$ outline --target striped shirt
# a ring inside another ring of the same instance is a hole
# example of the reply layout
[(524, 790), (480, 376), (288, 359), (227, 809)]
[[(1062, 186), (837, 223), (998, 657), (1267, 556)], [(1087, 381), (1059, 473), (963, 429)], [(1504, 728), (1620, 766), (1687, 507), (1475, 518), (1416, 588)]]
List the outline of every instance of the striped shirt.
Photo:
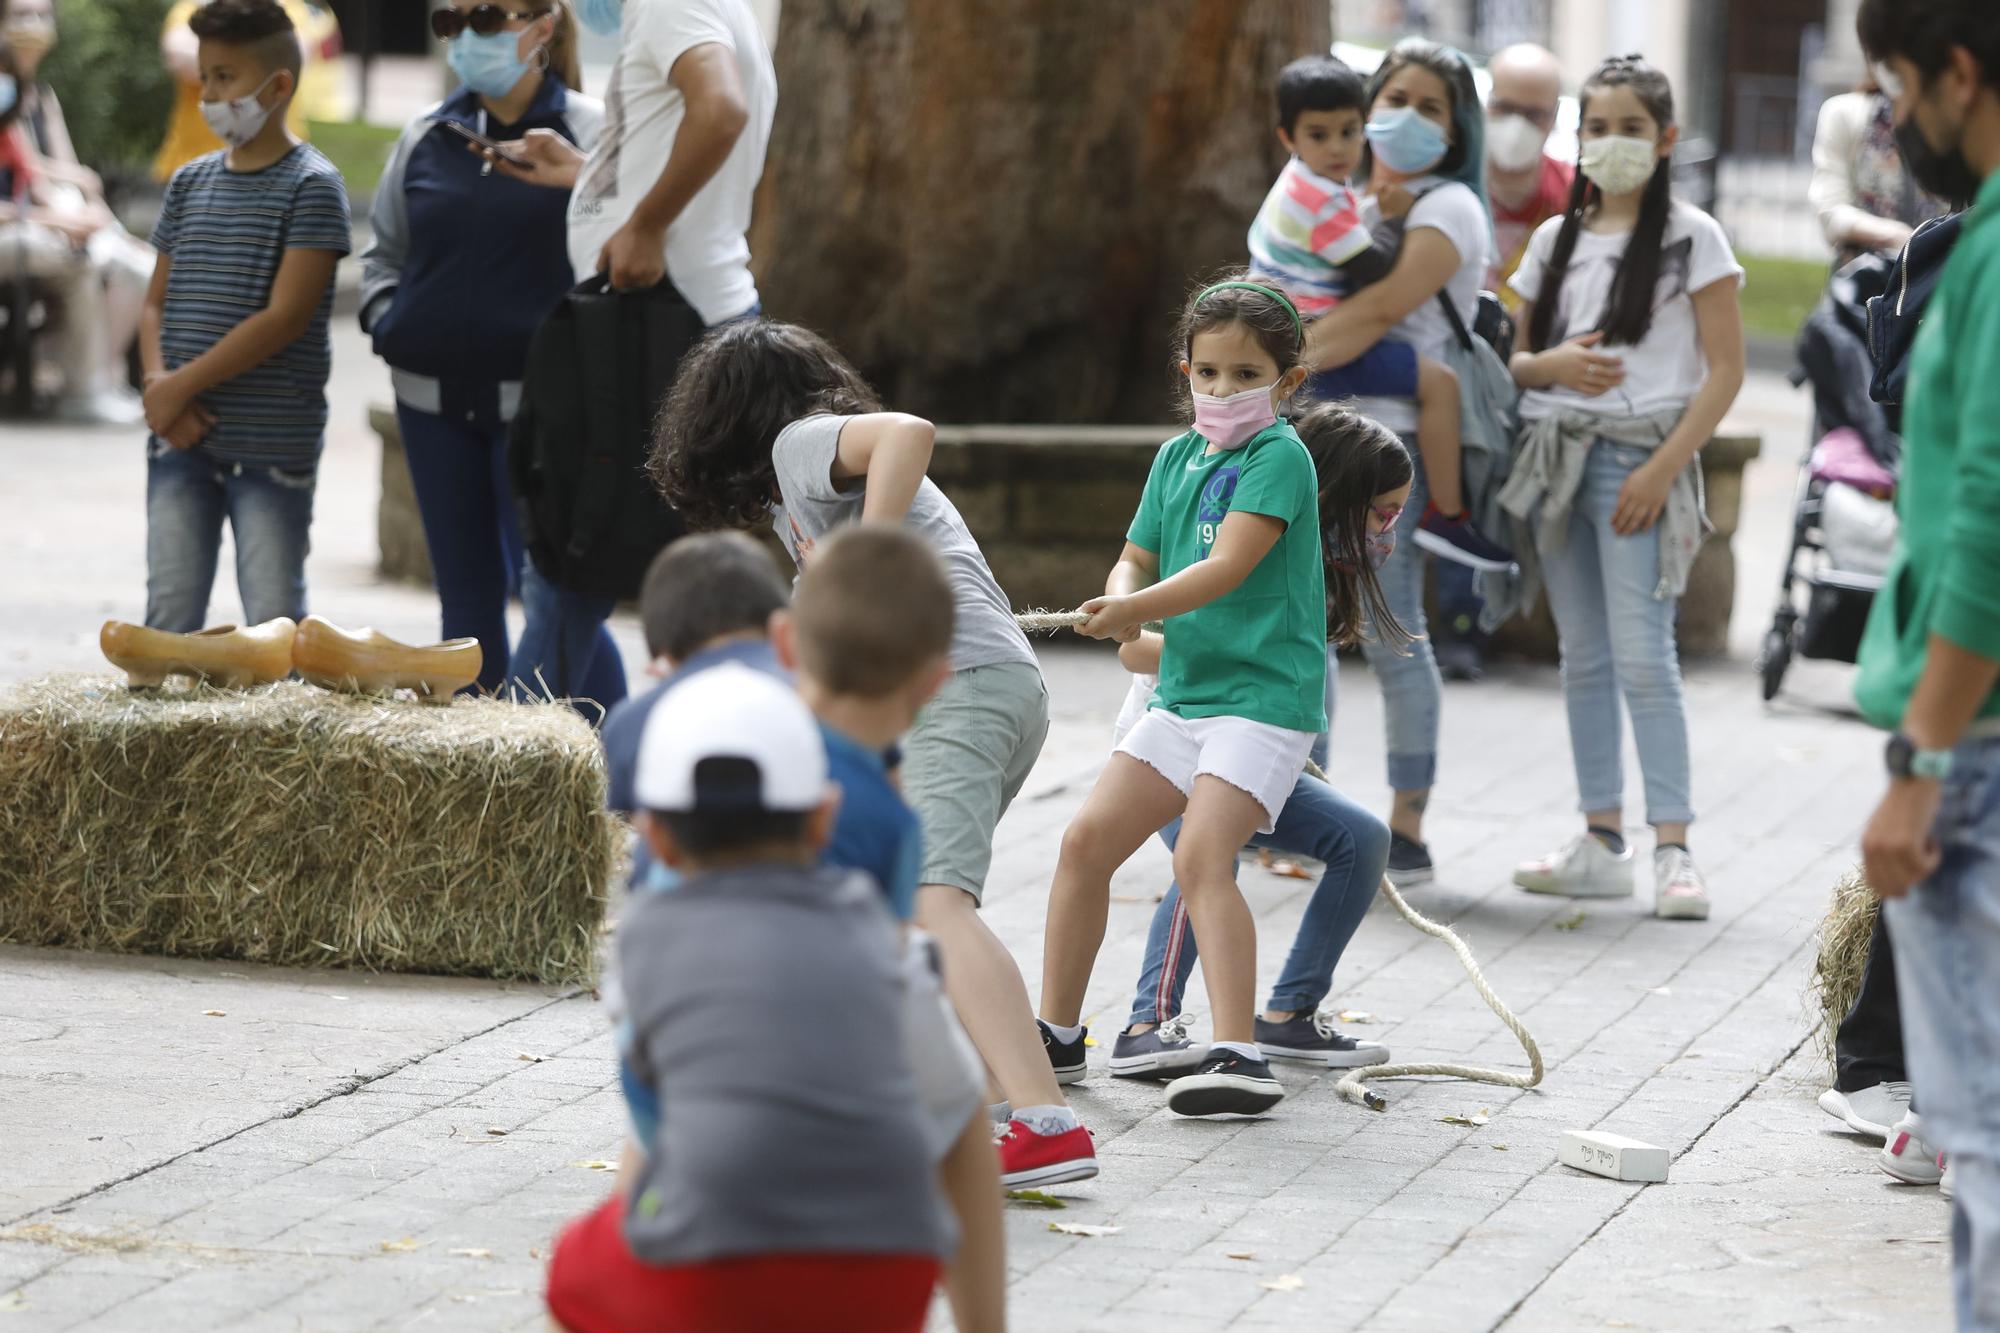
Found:
[(1355, 197), (1346, 186), (1312, 172), (1295, 156), (1288, 161), (1253, 221), (1248, 238), (1252, 272), (1279, 285), (1308, 320), (1329, 311), (1350, 293), (1347, 282), (1337, 269), (1371, 247), (1371, 237)]
[[(177, 369), (207, 352), (241, 322), (267, 308), (278, 267), (289, 249), (326, 250), (343, 256), (350, 251), (349, 204), (339, 171), (310, 144), (298, 144), (281, 160), (257, 172), (227, 170), (220, 151), (199, 157), (173, 174), (151, 240), (171, 260), (159, 341), (167, 369)], [(309, 467), (316, 463), (328, 414), (325, 393), (330, 370), (329, 322), (335, 285), (330, 280), (306, 332), (249, 370), (202, 393), (198, 399), (216, 416), (215, 426), (198, 448), (217, 460), (266, 466)]]

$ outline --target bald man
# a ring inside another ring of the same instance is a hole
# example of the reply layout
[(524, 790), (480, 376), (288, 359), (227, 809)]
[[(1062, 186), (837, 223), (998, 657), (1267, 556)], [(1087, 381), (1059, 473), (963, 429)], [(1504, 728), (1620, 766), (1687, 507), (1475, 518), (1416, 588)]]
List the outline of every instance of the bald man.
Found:
[(1525, 43), (1507, 47), (1494, 55), (1489, 64), (1491, 83), (1486, 110), (1487, 192), (1494, 224), (1496, 262), (1485, 283), (1513, 308), (1519, 301), (1505, 282), (1518, 264), (1530, 235), (1541, 222), (1564, 211), (1574, 174), (1573, 164), (1553, 160), (1543, 150), (1555, 122), (1561, 88), (1560, 67), (1555, 54), (1539, 46)]

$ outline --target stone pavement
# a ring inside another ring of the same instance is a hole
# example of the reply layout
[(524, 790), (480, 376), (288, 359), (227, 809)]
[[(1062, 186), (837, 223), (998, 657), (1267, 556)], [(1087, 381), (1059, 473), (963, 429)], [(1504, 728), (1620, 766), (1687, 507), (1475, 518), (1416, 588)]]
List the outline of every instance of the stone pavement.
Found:
[[(1476, 686), (1448, 686), (1434, 834), (1442, 881), (1412, 899), (1465, 934), (1495, 987), (1539, 1037), (1550, 1072), (1531, 1093), (1454, 1082), (1390, 1083), (1381, 1115), (1339, 1101), (1331, 1077), (1284, 1067), (1289, 1099), (1266, 1120), (1211, 1124), (1171, 1116), (1156, 1087), (1091, 1076), (1073, 1100), (1100, 1140), (1104, 1175), (1057, 1191), (1069, 1207), (1009, 1215), (1014, 1326), (1023, 1330), (1946, 1328), (1947, 1215), (1935, 1191), (1898, 1187), (1812, 1102), (1821, 1085), (1801, 1000), (1816, 924), (1879, 786), (1878, 739), (1845, 714), (1845, 669), (1798, 666), (1778, 707), (1764, 709), (1742, 656), (1690, 670), (1701, 855), (1717, 901), (1709, 923), (1659, 923), (1636, 901), (1575, 908), (1508, 888), (1510, 865), (1570, 832), (1573, 785), (1554, 671), (1516, 663)], [(590, 996), (514, 985), (0, 948), (0, 1330), (540, 1329), (540, 1263), (557, 1226), (603, 1197), (624, 1127), (601, 1014)], [(143, 472), (129, 435), (9, 426), (0, 431), (0, 680), (95, 663), (94, 628), (105, 615), (137, 617), (143, 587)], [(1045, 654), (1057, 718), (1047, 753), (1001, 833), (988, 910), (1034, 983), (1045, 894), (1060, 829), (1094, 776), (1123, 681), (1109, 654), (1054, 648)], [(1450, 954), (1377, 903), (1340, 968), (1332, 1004), (1373, 1016), (1353, 1028), (1408, 1058), (1518, 1065), (1520, 1052), (1474, 995)], [(357, 338), (342, 332), (312, 571), (314, 605), (336, 619), (419, 638), (436, 627), (428, 595), (372, 581), (372, 455), (358, 422), (382, 387)], [(1767, 430), (1767, 457), (1750, 472), (1735, 641), (1744, 657), (1767, 618), (1803, 402), (1760, 378), (1739, 413)], [(1121, 875), (1087, 1008), (1104, 1034), (1120, 1022), (1166, 857), (1150, 847)], [(1561, 1129), (1598, 1126), (1671, 1147), (1670, 1183), (1642, 1188), (1578, 1174), (1554, 1163)], [(1361, 800), (1384, 803), (1380, 699), (1365, 669), (1345, 671), (1333, 776)], [(1299, 916), (1307, 886), (1247, 869), (1243, 886), (1261, 923), (1267, 977)], [(1051, 1233), (1051, 1219), (1119, 1228), (1096, 1238)], [(619, 622), (628, 662), (640, 661), (634, 625)], [(225, 575), (215, 616), (235, 611)], [(1486, 1110), (1484, 1126), (1444, 1124)]]

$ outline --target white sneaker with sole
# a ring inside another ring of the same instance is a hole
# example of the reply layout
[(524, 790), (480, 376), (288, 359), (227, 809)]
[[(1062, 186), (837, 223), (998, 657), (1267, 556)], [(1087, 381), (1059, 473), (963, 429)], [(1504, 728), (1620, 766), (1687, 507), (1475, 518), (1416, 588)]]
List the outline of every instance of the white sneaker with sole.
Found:
[(1940, 1154), (1941, 1175), (1939, 1185), (1941, 1197), (1947, 1201), (1953, 1200), (1955, 1186), (1955, 1160)]
[(1895, 1125), (1880, 1155), (1880, 1164), (1885, 1172), (1905, 1183), (1915, 1185), (1939, 1185), (1943, 1174), (1940, 1152), (1924, 1138), (1920, 1115), (1909, 1110)]
[(1614, 854), (1598, 836), (1585, 832), (1550, 855), (1521, 864), (1514, 873), (1513, 883), (1530, 892), (1580, 898), (1609, 898), (1630, 896), (1633, 892), (1633, 854), (1629, 844), (1623, 852)]
[(1817, 1102), (1823, 1110), (1855, 1131), (1886, 1141), (1897, 1123), (1907, 1113), (1912, 1097), (1912, 1085), (1906, 1081), (1890, 1081), (1849, 1093), (1832, 1088), (1821, 1094)]
[(1655, 915), (1662, 919), (1685, 920), (1704, 920), (1709, 916), (1710, 904), (1703, 878), (1687, 849), (1676, 846), (1657, 848), (1653, 860), (1656, 892)]

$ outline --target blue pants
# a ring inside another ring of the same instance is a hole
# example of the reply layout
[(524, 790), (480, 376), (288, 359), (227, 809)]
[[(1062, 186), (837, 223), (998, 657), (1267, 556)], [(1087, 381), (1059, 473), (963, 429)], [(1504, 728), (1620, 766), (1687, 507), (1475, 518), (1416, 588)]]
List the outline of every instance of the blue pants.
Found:
[(506, 614), (508, 598), (516, 589), (523, 559), (521, 538), (506, 470), (507, 426), (456, 421), (398, 403), (396, 413), (439, 593), (442, 638), (474, 637), (481, 643), (482, 663), (478, 684), (482, 692), (496, 692), (508, 677), (509, 649)]
[(1923, 1105), (1924, 1133), (1943, 1150), (1954, 1171), (1953, 1277), (1958, 1329), (1963, 1333), (2000, 1331), (2000, 988), (1994, 984), (2000, 973), (2000, 736), (1966, 741), (1956, 748), (1933, 830), (1941, 855), (1938, 869), (1904, 898), (1885, 903), (1895, 960), (1909, 1072)]
[[(1415, 640), (1397, 651), (1371, 637), (1363, 643), (1363, 653), (1381, 688), (1385, 713), (1388, 783), (1394, 791), (1424, 791), (1435, 785), (1443, 684), (1430, 641), (1424, 606), (1424, 554), (1414, 541), (1428, 498), (1426, 476), (1413, 436), (1403, 437), (1414, 465), (1413, 489), (1397, 523), (1397, 544), (1377, 575), (1387, 607)], [(1330, 731), (1335, 710), (1338, 677), (1333, 650), (1329, 649), (1325, 703)], [(1326, 767), (1326, 742), (1323, 736), (1311, 754), (1315, 762)]]
[(518, 686), (530, 696), (576, 700), (583, 715), (595, 724), (627, 695), (627, 683), (620, 655), (605, 623), (615, 606), (614, 600), (588, 597), (554, 585), (529, 560), (523, 564), (522, 593), (526, 623), (509, 667)]
[(1649, 824), (1692, 822), (1689, 737), (1675, 635), (1676, 601), (1654, 596), (1660, 578), (1658, 525), (1633, 535), (1618, 535), (1610, 525), (1620, 490), (1629, 474), (1652, 455), (1649, 449), (1599, 439), (1589, 456), (1561, 549), (1539, 551), (1549, 603), (1559, 631), (1562, 678), (1582, 813), (1623, 809), (1621, 696), (1629, 714), (1642, 769)]
[[(1270, 1010), (1293, 1013), (1314, 1010), (1331, 990), (1333, 970), (1373, 899), (1386, 868), (1390, 836), (1388, 826), (1323, 782), (1302, 775), (1281, 811), (1271, 834), (1252, 837), (1250, 845), (1322, 861), (1326, 869), (1308, 902), (1289, 956), (1267, 1005)], [(1196, 941), (1176, 884), (1157, 907), (1150, 930), (1140, 982), (1129, 1024), (1160, 1023), (1180, 1012), (1185, 987), (1197, 957)], [(1161, 833), (1169, 848), (1174, 847), (1180, 827), (1178, 819)]]
[(216, 461), (196, 448), (182, 451), (151, 437), (147, 453), (147, 627), (184, 634), (204, 628), (219, 554), (223, 522), (229, 521), (235, 547), (237, 580), (246, 625), (282, 617), (300, 620), (306, 615), (305, 567), (316, 482), (316, 464), (299, 469), (281, 469)]

